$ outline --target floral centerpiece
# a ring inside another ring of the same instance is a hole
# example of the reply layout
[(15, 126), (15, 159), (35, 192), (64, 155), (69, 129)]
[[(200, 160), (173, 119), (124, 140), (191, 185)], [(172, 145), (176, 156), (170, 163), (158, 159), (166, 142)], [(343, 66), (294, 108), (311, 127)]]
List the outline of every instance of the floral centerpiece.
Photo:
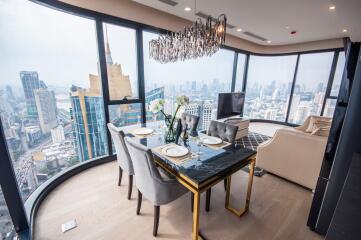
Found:
[(181, 107), (189, 104), (189, 99), (186, 95), (182, 95), (177, 97), (176, 102), (177, 105), (176, 110), (173, 115), (169, 115), (164, 112), (164, 108), (165, 100), (163, 99), (156, 99), (150, 102), (149, 107), (149, 111), (150, 111), (154, 114), (161, 112), (164, 116), (167, 127), (166, 137), (166, 141), (171, 142), (175, 140), (175, 136), (174, 125), (176, 121), (175, 120), (179, 111)]

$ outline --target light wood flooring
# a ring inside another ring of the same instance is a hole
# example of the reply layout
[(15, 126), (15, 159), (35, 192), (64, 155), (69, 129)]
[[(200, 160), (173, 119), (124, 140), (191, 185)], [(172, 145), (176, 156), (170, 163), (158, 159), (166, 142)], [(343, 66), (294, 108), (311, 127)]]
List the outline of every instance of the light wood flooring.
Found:
[[(82, 240), (93, 239), (99, 240), (104, 239), (110, 240), (117, 239), (141, 240), (152, 239), (190, 239), (192, 219), (189, 193), (168, 205), (161, 207), (159, 233), (157, 238), (152, 237), (153, 217), (153, 205), (143, 197), (141, 215), (136, 216), (136, 201), (137, 192), (135, 187), (130, 201), (126, 198), (128, 181), (127, 176), (123, 176), (122, 186), (118, 188), (117, 183), (118, 169), (115, 161), (85, 171), (69, 179), (51, 192), (41, 205), (35, 220), (35, 240), (70, 239)], [(210, 240), (269, 240), (313, 240), (324, 239), (323, 237), (309, 230), (306, 223), (313, 194), (309, 191), (270, 174), (266, 174), (262, 178), (255, 177), (253, 187), (250, 210), (245, 216), (238, 218), (224, 208), (224, 202), (225, 194), (222, 183), (213, 188), (211, 203), (211, 211), (207, 214), (204, 209), (205, 194), (203, 194), (201, 204), (200, 228), (203, 235)], [(232, 204), (240, 206), (245, 194), (247, 179), (247, 173), (240, 171), (232, 177)], [(61, 232), (61, 224), (75, 218), (79, 227), (65, 233)]]

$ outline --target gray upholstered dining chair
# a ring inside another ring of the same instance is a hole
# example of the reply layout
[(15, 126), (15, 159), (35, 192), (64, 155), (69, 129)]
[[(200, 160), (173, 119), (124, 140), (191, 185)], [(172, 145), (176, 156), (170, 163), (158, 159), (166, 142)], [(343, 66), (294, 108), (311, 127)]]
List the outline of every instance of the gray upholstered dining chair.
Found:
[(200, 117), (198, 116), (187, 113), (183, 113), (181, 116), (181, 119), (182, 129), (184, 129), (186, 128), (190, 130), (191, 135), (195, 135), (193, 134), (197, 132), (197, 129)]
[(236, 135), (238, 130), (238, 126), (233, 125), (222, 122), (216, 121), (211, 121), (209, 127), (207, 131), (207, 135), (217, 137), (223, 140), (224, 141), (231, 143), (235, 143)]
[(131, 198), (133, 183), (133, 179), (134, 171), (132, 161), (131, 159), (124, 139), (125, 135), (123, 131), (118, 128), (111, 123), (108, 123), (107, 125), (111, 135), (113, 141), (117, 156), (117, 160), (119, 168), (119, 172), (118, 185), (119, 187), (121, 185), (122, 175), (123, 171), (127, 173), (129, 177), (128, 193), (128, 197), (129, 201)]
[(157, 167), (154, 161), (153, 154), (150, 149), (140, 144), (135, 142), (129, 137), (125, 137), (126, 144), (132, 157), (135, 174), (136, 184), (138, 191), (138, 201), (136, 213), (138, 216), (141, 208), (142, 198), (143, 195), (154, 204), (154, 217), (153, 236), (157, 236), (159, 222), (160, 206), (170, 203), (189, 191), (187, 189), (177, 182), (177, 180), (168, 176)]
[[(236, 140), (236, 135), (238, 130), (238, 126), (217, 121), (211, 121), (209, 127), (207, 131), (207, 135), (220, 138), (224, 141), (234, 144)], [(209, 211), (210, 207), (211, 189), (210, 187), (210, 189), (206, 191), (206, 211)], [(227, 182), (225, 178), (224, 183), (224, 188), (226, 189)]]

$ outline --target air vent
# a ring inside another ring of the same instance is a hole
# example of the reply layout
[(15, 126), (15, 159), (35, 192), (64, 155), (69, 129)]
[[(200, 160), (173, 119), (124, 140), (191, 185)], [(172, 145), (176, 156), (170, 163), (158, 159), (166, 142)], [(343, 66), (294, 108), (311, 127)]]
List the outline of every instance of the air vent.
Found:
[(250, 37), (263, 41), (267, 41), (267, 39), (265, 38), (250, 32), (246, 31), (242, 33)]
[(157, 0), (171, 6), (175, 6), (178, 5), (178, 2), (171, 0)]
[[(197, 12), (196, 15), (196, 16), (206, 19), (209, 15), (210, 17), (210, 15), (203, 12)], [(235, 26), (227, 23), (227, 28), (231, 29), (235, 28)], [(218, 20), (212, 16), (211, 17), (213, 22), (215, 22)]]

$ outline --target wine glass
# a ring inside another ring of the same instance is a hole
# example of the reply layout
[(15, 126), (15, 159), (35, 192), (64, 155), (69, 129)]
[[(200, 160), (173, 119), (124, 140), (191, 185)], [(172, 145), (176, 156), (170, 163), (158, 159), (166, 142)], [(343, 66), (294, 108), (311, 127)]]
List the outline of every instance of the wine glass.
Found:
[(196, 142), (198, 147), (198, 151), (197, 154), (199, 155), (204, 154), (201, 152), (201, 148), (203, 144), (203, 143), (202, 139), (199, 137), (197, 137)]

